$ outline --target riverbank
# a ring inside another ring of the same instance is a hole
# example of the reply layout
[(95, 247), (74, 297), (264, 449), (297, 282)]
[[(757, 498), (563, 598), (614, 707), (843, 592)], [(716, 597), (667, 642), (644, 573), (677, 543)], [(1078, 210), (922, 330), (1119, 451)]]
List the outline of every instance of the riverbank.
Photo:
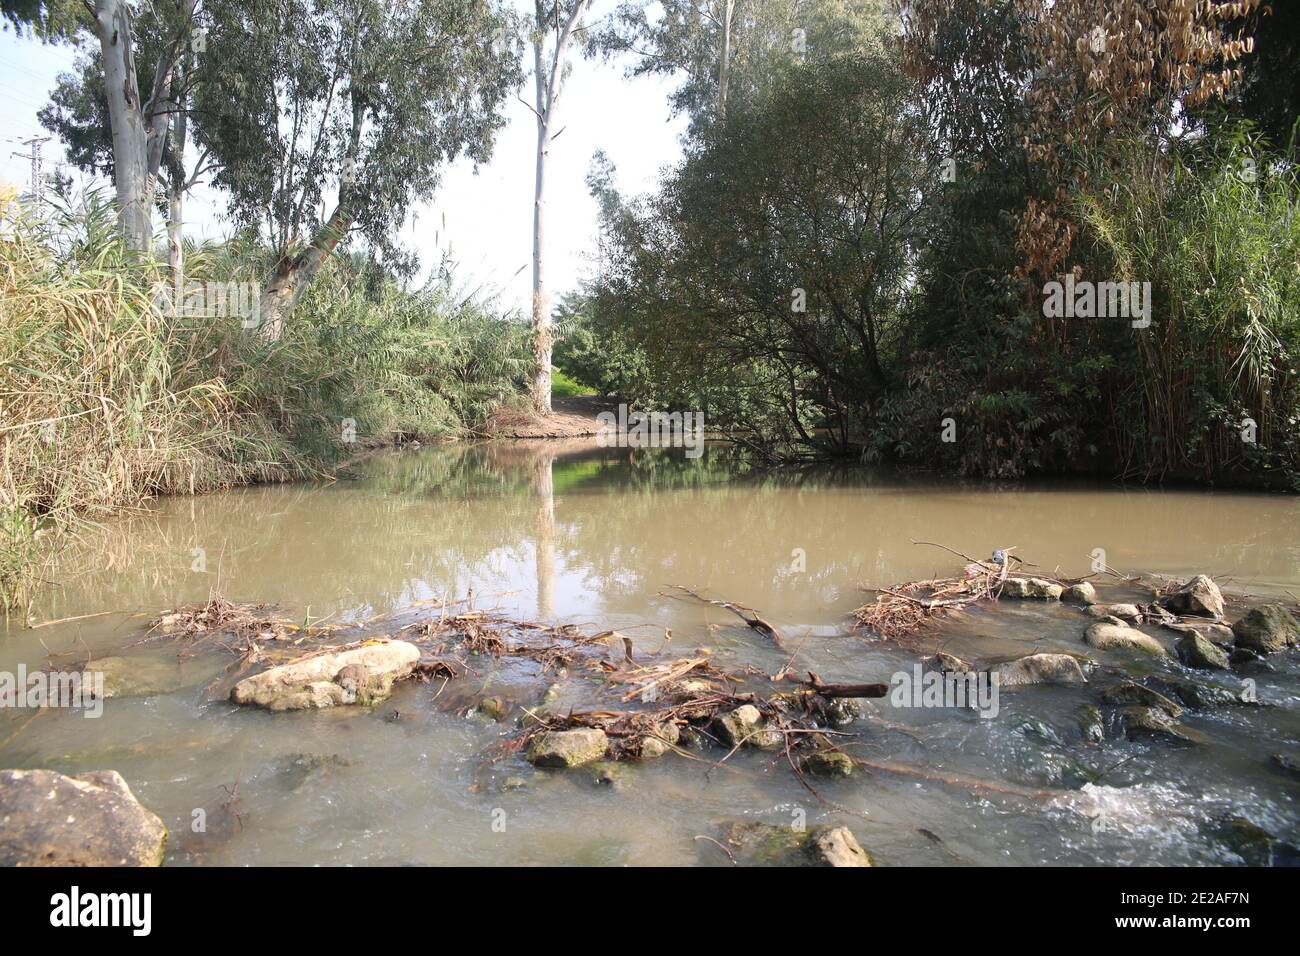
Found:
[[(50, 579), (52, 557), (70, 540), (110, 516), (134, 509), (155, 495), (198, 494), (241, 485), (323, 476), (363, 447), (416, 439), (426, 441), (471, 433), (517, 393), (527, 361), (527, 331), (504, 318), (456, 297), (444, 283), (411, 292), (390, 279), (372, 282), (350, 261), (331, 262), (304, 298), (282, 336), (274, 341), (256, 331), (256, 317), (177, 307), (155, 291), (170, 280), (162, 265), (127, 254), (100, 210), (55, 232), (31, 218), (12, 197), (0, 197), (0, 295), (6, 306), (0, 342), (0, 460), (0, 606), (23, 609)], [(188, 250), (188, 277), (198, 284), (240, 283), (255, 266), (256, 251), (209, 245)], [(79, 227), (99, 239), (72, 242)]]

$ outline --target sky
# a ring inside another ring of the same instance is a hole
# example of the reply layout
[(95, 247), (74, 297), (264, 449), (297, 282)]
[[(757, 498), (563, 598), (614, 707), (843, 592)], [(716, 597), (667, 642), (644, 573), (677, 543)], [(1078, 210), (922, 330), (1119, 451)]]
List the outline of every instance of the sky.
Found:
[[(653, 190), (663, 169), (679, 159), (686, 119), (671, 116), (667, 98), (677, 82), (671, 78), (624, 78), (624, 62), (600, 63), (570, 55), (573, 68), (558, 108), (555, 128), (564, 130), (552, 143), (547, 180), (547, 281), (553, 301), (595, 271), (596, 207), (583, 182), (595, 150), (603, 149), (615, 164), (619, 189), (632, 194)], [(448, 167), (434, 201), (415, 207), (398, 233), (404, 245), (418, 253), (423, 266), (437, 263), (450, 242), (458, 288), (500, 292), (502, 306), (529, 312), (536, 129), (533, 112), (515, 97), (506, 106), (507, 125), (499, 134), (491, 162), (476, 170), (466, 161)], [(45, 105), (59, 73), (72, 68), (76, 53), (71, 48), (45, 46), (7, 30), (0, 37), (0, 180), (27, 189), (31, 162), (12, 154), (30, 151), (21, 141), (50, 134), (37, 122), (36, 112)], [(199, 186), (186, 200), (185, 229), (187, 238), (222, 238), (233, 229), (225, 219), (221, 192)], [(42, 146), (46, 171), (65, 159), (61, 144), (55, 138)], [(587, 22), (607, 16), (617, 0), (596, 0)], [(89, 179), (68, 165), (60, 170), (79, 187)], [(528, 100), (533, 92), (530, 76), (518, 93)], [(532, 10), (531, 0), (511, 0), (522, 11)]]

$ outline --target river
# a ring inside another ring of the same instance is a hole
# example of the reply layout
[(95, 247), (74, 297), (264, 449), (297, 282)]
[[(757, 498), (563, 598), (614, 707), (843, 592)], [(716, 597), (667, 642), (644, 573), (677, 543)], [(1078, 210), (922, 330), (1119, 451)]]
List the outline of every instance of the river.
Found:
[[(487, 763), (484, 753), (513, 726), (469, 716), (433, 683), (405, 682), (378, 708), (273, 714), (202, 697), (200, 690), (229, 661), (198, 656), (175, 668), (176, 649), (135, 646), (159, 611), (219, 593), (232, 600), (274, 604), (293, 618), (344, 624), (433, 599), (465, 597), (518, 618), (614, 628), (632, 637), (638, 659), (699, 652), (773, 673), (787, 657), (728, 612), (664, 593), (673, 584), (755, 608), (798, 648), (801, 668), (839, 682), (887, 681), (936, 648), (979, 662), (1053, 649), (1099, 657), (1081, 638), (1088, 620), (1075, 606), (1009, 601), (958, 615), (917, 641), (887, 642), (853, 631), (849, 613), (871, 597), (863, 588), (960, 573), (963, 560), (920, 539), (982, 557), (1000, 546), (1059, 576), (1087, 575), (1096, 554), (1120, 571), (1212, 575), (1227, 592), (1292, 602), (1300, 589), (1300, 498), (1226, 491), (1138, 489), (1101, 484), (986, 484), (852, 468), (766, 473), (719, 446), (693, 461), (676, 450), (627, 450), (560, 442), (439, 446), (375, 455), (338, 482), (243, 488), (208, 496), (157, 500), (138, 515), (111, 520), (62, 562), (33, 620), (80, 619), (28, 630), (11, 621), (0, 644), (0, 670), (132, 653), (177, 672), (159, 692), (108, 700), (99, 720), (70, 711), (0, 713), (0, 765), (75, 773), (114, 768), (169, 828), (168, 864), (730, 864), (712, 840), (728, 820), (847, 825), (879, 865), (1232, 864), (1289, 859), (1300, 839), (1300, 786), (1270, 759), (1300, 750), (1300, 664), (1293, 649), (1250, 673), (1192, 674), (1177, 664), (1106, 659), (1088, 684), (1004, 689), (997, 716), (867, 701), (843, 749), (910, 772), (870, 771), (805, 787), (780, 757), (746, 750), (713, 767), (722, 750), (631, 765), (613, 788), (580, 771), (535, 771), (517, 756)], [(1214, 682), (1235, 692), (1248, 681), (1258, 704), (1190, 710), (1182, 719), (1200, 742), (1084, 738), (1075, 718), (1109, 683), (1154, 673)], [(542, 692), (488, 662), (475, 663), (470, 690), (500, 689), (522, 700)], [(1105, 600), (1145, 599), (1132, 585), (1097, 577)], [(943, 777), (986, 781), (1014, 792), (965, 787)]]

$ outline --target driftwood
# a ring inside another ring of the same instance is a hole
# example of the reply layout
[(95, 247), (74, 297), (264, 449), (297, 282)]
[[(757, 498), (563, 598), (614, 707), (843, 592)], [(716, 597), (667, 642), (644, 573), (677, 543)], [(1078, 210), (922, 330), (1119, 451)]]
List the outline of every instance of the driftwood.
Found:
[(762, 618), (751, 608), (731, 602), (706, 598), (694, 590), (680, 585), (673, 585), (672, 588), (688, 595), (703, 603), (723, 608), (733, 613), (751, 628), (772, 640), (776, 647), (783, 652), (788, 653), (781, 635), (774, 626)]

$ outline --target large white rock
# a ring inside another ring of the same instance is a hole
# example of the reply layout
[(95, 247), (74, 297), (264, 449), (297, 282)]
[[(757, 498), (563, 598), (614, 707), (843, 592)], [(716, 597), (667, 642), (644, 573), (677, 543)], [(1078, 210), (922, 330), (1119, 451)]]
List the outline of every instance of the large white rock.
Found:
[(1106, 650), (1117, 649), (1138, 651), (1156, 656), (1169, 656), (1169, 653), (1158, 640), (1134, 628), (1106, 623), (1097, 623), (1088, 627), (1085, 633), (1085, 639), (1088, 644), (1099, 649)]
[[(341, 652), (314, 655), (274, 667), (240, 681), (231, 691), (231, 700), (241, 704), (254, 704), (275, 711), (321, 708), (353, 703), (374, 704), (390, 695), (393, 682), (411, 674), (420, 657), (420, 650), (413, 644), (401, 640), (366, 645)], [(335, 680), (344, 668), (359, 664), (364, 670), (364, 680), (353, 691)]]

